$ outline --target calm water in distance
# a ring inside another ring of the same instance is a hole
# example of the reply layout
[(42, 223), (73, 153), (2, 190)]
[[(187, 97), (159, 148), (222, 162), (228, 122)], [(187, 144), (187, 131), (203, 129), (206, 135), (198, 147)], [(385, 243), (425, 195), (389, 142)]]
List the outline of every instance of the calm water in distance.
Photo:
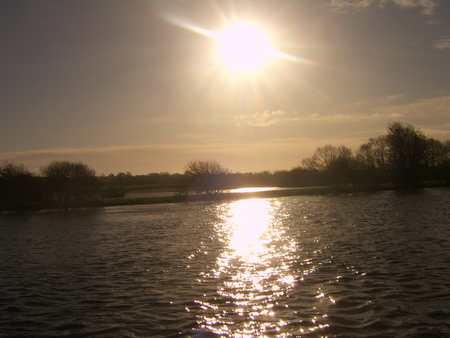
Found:
[(339, 337), (450, 337), (450, 191), (446, 189), (429, 189), (416, 194), (399, 194), (393, 191), (367, 194), (291, 197), (220, 202), (111, 207), (68, 215), (53, 211), (21, 215), (0, 215), (0, 337)]

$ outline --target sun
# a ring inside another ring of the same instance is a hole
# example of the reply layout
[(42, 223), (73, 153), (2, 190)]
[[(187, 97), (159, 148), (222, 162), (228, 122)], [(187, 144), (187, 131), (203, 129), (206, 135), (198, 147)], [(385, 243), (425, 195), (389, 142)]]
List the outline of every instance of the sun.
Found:
[(251, 73), (263, 67), (269, 60), (273, 53), (268, 39), (262, 30), (251, 24), (246, 22), (237, 22), (227, 26), (223, 32), (218, 34), (217, 39), (218, 43), (217, 50), (218, 57), (227, 67), (233, 71), (241, 73)]

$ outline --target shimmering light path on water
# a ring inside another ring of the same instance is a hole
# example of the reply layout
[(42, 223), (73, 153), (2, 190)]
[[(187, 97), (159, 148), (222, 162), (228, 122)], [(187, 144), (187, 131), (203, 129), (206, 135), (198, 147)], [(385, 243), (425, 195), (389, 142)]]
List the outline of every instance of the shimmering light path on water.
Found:
[(337, 196), (305, 196), (212, 203), (194, 203), (106, 208), (67, 215), (57, 212), (44, 212), (26, 215), (0, 215), (0, 336), (11, 337), (220, 337), (449, 337), (450, 331), (450, 191), (445, 189), (430, 189), (417, 194), (399, 194), (391, 192)]
[[(218, 286), (217, 295), (229, 301), (222, 305), (211, 304), (207, 301), (199, 301), (205, 309), (214, 308), (214, 312), (205, 312), (201, 319), (204, 328), (221, 335), (229, 336), (236, 335), (253, 337), (263, 332), (277, 332), (287, 323), (275, 314), (274, 308), (278, 305), (277, 301), (282, 297), (286, 296), (287, 292), (294, 287), (296, 278), (292, 273), (292, 263), (296, 256), (297, 247), (296, 242), (287, 236), (282, 220), (284, 216), (281, 202), (275, 200), (251, 199), (218, 206), (216, 211), (223, 221), (216, 224), (217, 237), (221, 242), (225, 243), (225, 247), (217, 259), (216, 267), (201, 277), (217, 279), (223, 283)], [(245, 324), (234, 328), (230, 323), (242, 322)]]

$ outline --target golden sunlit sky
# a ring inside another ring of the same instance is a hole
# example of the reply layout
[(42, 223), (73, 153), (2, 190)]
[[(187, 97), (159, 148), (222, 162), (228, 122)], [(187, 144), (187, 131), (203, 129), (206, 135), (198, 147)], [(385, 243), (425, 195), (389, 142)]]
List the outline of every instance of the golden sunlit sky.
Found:
[(157, 172), (182, 173), (187, 162), (193, 160), (215, 159), (234, 172), (289, 170), (301, 163), (302, 158), (311, 156), (318, 146), (343, 144), (355, 150), (369, 138), (385, 134), (387, 123), (395, 121), (411, 124), (429, 136), (442, 141), (450, 139), (450, 1), (444, 0), (238, 0), (0, 0), (0, 159), (23, 164), (32, 171), (54, 160), (83, 161), (101, 174), (129, 172), (136, 175)]

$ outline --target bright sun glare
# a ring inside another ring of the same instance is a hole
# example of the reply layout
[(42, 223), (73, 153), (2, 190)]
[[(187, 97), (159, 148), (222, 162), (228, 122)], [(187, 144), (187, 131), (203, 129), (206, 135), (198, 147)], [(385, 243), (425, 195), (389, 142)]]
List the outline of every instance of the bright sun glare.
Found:
[(243, 22), (239, 22), (229, 25), (218, 37), (218, 56), (231, 70), (239, 72), (249, 73), (261, 68), (270, 59), (272, 52), (269, 41), (265, 34), (255, 26), (249, 23)]

